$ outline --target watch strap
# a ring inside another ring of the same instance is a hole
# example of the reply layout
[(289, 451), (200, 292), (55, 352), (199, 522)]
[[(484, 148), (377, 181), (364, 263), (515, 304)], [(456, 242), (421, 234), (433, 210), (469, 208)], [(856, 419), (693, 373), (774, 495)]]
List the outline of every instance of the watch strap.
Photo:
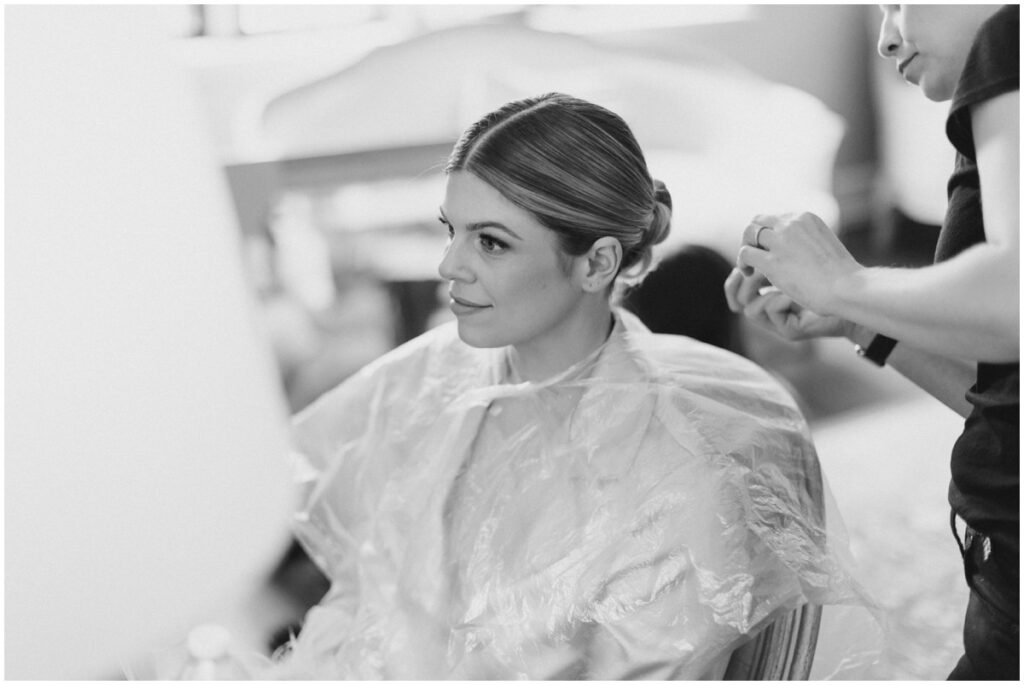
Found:
[(856, 345), (855, 349), (858, 355), (863, 357), (880, 367), (885, 365), (886, 360), (898, 341), (882, 334), (876, 334), (870, 343), (866, 348)]

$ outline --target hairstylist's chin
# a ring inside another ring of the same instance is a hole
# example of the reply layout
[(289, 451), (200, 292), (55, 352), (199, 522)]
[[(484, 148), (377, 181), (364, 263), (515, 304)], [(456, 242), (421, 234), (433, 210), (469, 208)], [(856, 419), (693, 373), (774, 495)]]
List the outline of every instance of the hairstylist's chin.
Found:
[(946, 102), (952, 99), (954, 87), (948, 80), (936, 75), (925, 73), (921, 73), (913, 83), (918, 86), (925, 97), (934, 102)]

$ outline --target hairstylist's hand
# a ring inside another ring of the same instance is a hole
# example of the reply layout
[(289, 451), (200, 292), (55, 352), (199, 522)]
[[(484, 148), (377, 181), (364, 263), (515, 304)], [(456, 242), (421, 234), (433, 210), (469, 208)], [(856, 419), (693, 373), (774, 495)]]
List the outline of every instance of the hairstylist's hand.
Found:
[(843, 245), (833, 231), (816, 215), (808, 213), (779, 215), (758, 215), (743, 232), (743, 243), (737, 257), (737, 267), (748, 277), (756, 270), (777, 288), (801, 305), (823, 315), (830, 314), (837, 294), (848, 276), (862, 268)]
[(781, 337), (792, 341), (823, 337), (848, 336), (851, 332), (852, 323), (832, 316), (821, 316), (802, 306), (767, 282), (763, 275), (756, 273), (746, 276), (738, 269), (733, 269), (724, 285), (727, 302), (732, 311), (743, 314), (757, 325)]

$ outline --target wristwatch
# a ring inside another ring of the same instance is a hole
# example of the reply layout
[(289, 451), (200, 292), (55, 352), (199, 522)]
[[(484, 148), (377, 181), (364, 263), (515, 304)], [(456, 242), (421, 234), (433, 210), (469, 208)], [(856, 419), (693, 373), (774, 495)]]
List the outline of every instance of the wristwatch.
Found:
[(898, 341), (897, 340), (881, 334), (876, 334), (869, 345), (865, 348), (855, 344), (855, 350), (858, 355), (870, 361), (880, 367), (885, 365), (886, 360)]

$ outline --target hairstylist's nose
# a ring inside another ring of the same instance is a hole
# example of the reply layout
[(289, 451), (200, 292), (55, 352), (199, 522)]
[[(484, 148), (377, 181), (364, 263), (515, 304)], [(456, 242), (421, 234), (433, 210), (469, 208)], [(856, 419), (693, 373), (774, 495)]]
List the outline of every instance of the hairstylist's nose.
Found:
[(902, 41), (902, 38), (890, 14), (887, 11), (883, 16), (880, 29), (877, 50), (881, 57), (886, 58), (894, 57)]

